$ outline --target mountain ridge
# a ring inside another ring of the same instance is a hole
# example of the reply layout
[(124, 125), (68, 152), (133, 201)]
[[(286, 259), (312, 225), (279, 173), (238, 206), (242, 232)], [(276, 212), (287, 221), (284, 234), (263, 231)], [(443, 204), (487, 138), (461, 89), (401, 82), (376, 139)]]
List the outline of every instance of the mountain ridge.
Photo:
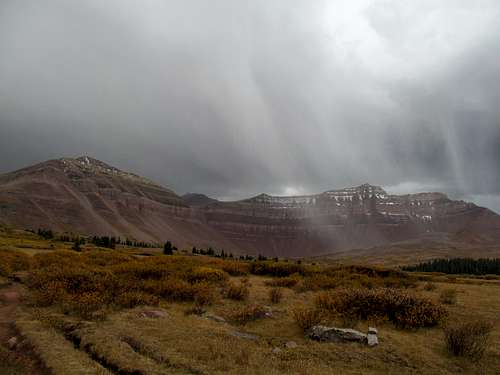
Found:
[[(0, 223), (34, 228), (47, 227), (59, 231), (69, 231), (85, 234), (113, 235), (155, 242), (170, 240), (182, 247), (198, 246), (214, 246), (239, 253), (260, 254), (275, 256), (306, 256), (370, 246), (376, 246), (420, 237), (428, 233), (444, 233), (451, 237), (478, 241), (483, 238), (499, 240), (500, 217), (490, 210), (468, 202), (452, 200), (443, 193), (436, 192), (399, 195), (391, 195), (379, 186), (366, 184), (309, 195), (291, 196), (273, 196), (265, 193), (237, 201), (221, 201), (199, 194), (177, 195), (174, 191), (133, 173), (125, 172), (99, 160), (85, 156), (55, 159), (0, 175)], [(466, 229), (470, 234), (460, 235)]]

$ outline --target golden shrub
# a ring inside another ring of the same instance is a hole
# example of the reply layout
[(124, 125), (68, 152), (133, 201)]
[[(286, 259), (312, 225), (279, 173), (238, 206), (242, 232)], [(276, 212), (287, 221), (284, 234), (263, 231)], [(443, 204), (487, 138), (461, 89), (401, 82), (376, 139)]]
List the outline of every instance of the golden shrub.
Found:
[(244, 284), (238, 284), (230, 283), (226, 291), (226, 297), (230, 299), (237, 300), (246, 300), (248, 297), (250, 292), (248, 286)]
[(334, 311), (345, 317), (364, 320), (383, 319), (391, 321), (398, 326), (405, 328), (413, 328), (431, 326), (437, 325), (446, 317), (447, 313), (445, 309), (428, 299), (397, 289), (389, 288), (363, 289), (343, 288), (317, 297), (315, 302), (318, 308)]
[(263, 306), (259, 305), (245, 305), (247, 306), (238, 307), (224, 314), (226, 318), (230, 321), (234, 323), (241, 324), (245, 324), (251, 321), (254, 321), (266, 317), (266, 310)]
[(301, 276), (297, 274), (293, 274), (293, 275), (286, 277), (275, 278), (270, 280), (268, 280), (264, 283), (268, 286), (277, 287), (286, 287), (290, 288), (295, 286), (299, 281)]
[(5, 250), (0, 250), (0, 276), (8, 277), (14, 272), (28, 270), (31, 268), (32, 264), (31, 258), (27, 255), (23, 253), (15, 251)]
[(243, 276), (248, 275), (250, 267), (248, 263), (244, 262), (236, 261), (223, 261), (220, 265), (221, 269), (227, 273), (232, 276)]
[(203, 267), (197, 267), (192, 270), (188, 277), (190, 282), (204, 282), (202, 281), (211, 282), (220, 282), (227, 281), (228, 277), (227, 273), (222, 270), (208, 267), (201, 266)]

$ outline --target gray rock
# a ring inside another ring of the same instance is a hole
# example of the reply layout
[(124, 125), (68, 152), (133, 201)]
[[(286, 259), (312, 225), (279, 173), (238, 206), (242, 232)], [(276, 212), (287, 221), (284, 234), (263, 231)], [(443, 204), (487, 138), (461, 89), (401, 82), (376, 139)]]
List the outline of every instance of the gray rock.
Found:
[(7, 345), (9, 349), (14, 350), (16, 347), (18, 343), (18, 338), (14, 336), (15, 337), (11, 337), (7, 342)]
[(233, 336), (245, 339), (256, 341), (259, 339), (259, 336), (253, 334), (242, 332), (236, 331), (232, 331), (234, 332), (229, 333)]
[(168, 316), (168, 315), (165, 311), (159, 310), (144, 310), (138, 313), (139, 318), (140, 317), (145, 318), (163, 318)]
[(225, 323), (226, 321), (223, 317), (209, 313), (207, 313), (203, 315), (205, 318), (221, 323)]
[(370, 333), (367, 336), (367, 342), (368, 346), (374, 346), (378, 345), (378, 338), (376, 334)]
[(368, 334), (373, 334), (377, 335), (378, 334), (378, 330), (374, 327), (369, 327), (368, 332)]
[(282, 351), (279, 347), (275, 347), (272, 349), (272, 353), (277, 354), (281, 353)]
[(332, 327), (328, 327), (319, 325), (311, 328), (308, 333), (308, 337), (312, 339), (317, 341), (330, 342), (341, 342), (345, 341), (358, 342), (367, 342), (367, 335), (363, 333), (353, 329), (347, 329)]
[(289, 349), (293, 349), (298, 347), (298, 344), (294, 341), (289, 341), (284, 345)]

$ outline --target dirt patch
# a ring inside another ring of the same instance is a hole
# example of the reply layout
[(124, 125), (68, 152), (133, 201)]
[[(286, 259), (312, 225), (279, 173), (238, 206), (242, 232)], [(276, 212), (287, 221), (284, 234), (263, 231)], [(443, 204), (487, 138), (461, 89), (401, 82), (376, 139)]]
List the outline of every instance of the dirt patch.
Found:
[(21, 302), (21, 286), (18, 284), (9, 284), (0, 289), (0, 351), (0, 373), (7, 374), (23, 373), (37, 375), (49, 374), (50, 373), (43, 365), (34, 353), (30, 344), (24, 340), (15, 328), (15, 318), (16, 310)]

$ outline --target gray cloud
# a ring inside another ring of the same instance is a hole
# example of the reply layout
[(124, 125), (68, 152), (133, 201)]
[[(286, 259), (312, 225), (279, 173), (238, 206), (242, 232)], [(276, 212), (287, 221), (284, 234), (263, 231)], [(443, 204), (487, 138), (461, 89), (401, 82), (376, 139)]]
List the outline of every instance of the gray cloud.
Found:
[(259, 193), (306, 193), (368, 182), (386, 186), (394, 192), (435, 187), (459, 198), (466, 197), (500, 210), (500, 85), (500, 4), (495, 0), (456, 0), (405, 2), (396, 0), (304, 1), (257, 0), (252, 2), (228, 0), (200, 1), (145, 0), (67, 1), (3, 0), (0, 5), (0, 170), (5, 172), (43, 159), (85, 153), (154, 179), (180, 192), (196, 191), (219, 197), (236, 198)]

